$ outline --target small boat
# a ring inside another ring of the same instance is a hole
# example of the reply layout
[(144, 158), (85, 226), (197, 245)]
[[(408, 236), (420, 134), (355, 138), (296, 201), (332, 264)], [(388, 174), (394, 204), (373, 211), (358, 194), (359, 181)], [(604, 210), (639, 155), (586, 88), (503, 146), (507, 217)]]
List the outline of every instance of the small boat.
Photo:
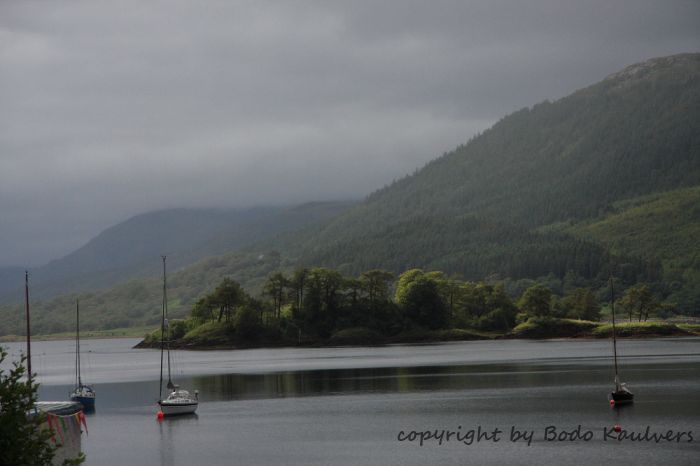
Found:
[(76, 299), (76, 359), (75, 363), (76, 369), (76, 385), (70, 396), (71, 401), (80, 402), (83, 406), (85, 412), (89, 412), (95, 410), (95, 402), (96, 394), (94, 390), (91, 386), (83, 384), (81, 376), (80, 346), (79, 331), (79, 301)]
[(616, 338), (615, 313), (614, 302), (613, 280), (611, 276), (610, 282), (611, 290), (611, 300), (612, 322), (613, 332), (612, 330), (613, 342), (614, 368), (615, 372), (614, 379), (615, 389), (610, 393), (609, 397), (611, 404), (616, 406), (633, 403), (634, 399), (634, 395), (627, 387), (625, 383), (621, 383), (619, 378), (617, 357)]
[[(163, 295), (162, 314), (161, 337), (161, 354), (159, 403), (160, 407), (159, 418), (161, 415), (168, 416), (195, 413), (198, 406), (198, 391), (195, 391), (193, 396), (187, 391), (174, 384), (171, 377), (170, 338), (167, 307), (166, 256), (162, 256), (163, 264)], [(168, 378), (167, 389), (171, 391), (164, 400), (162, 396), (163, 390), (163, 365), (164, 353), (167, 354), (167, 362)]]

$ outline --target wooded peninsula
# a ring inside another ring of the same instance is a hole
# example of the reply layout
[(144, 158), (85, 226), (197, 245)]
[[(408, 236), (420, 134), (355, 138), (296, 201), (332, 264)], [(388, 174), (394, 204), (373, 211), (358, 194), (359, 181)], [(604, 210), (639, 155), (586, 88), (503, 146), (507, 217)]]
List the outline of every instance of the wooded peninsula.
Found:
[[(611, 325), (600, 320), (608, 315), (610, 309), (604, 309), (591, 288), (569, 285), (560, 297), (544, 284), (529, 280), (518, 283), (466, 281), (439, 271), (407, 270), (396, 277), (388, 271), (376, 269), (363, 272), (357, 277), (347, 277), (330, 268), (299, 268), (288, 274), (277, 272), (269, 276), (259, 297), (250, 296), (234, 279), (226, 278), (210, 293), (197, 301), (186, 319), (171, 320), (165, 324), (165, 338), (173, 348), (237, 348), (271, 346), (333, 346), (508, 338), (610, 337)], [(616, 298), (619, 321), (624, 321), (618, 331), (620, 336), (676, 336), (700, 334), (700, 325), (677, 324), (648, 319), (667, 316), (670, 310), (659, 303), (645, 284), (626, 287)], [(138, 347), (160, 346), (162, 329), (148, 335)]]

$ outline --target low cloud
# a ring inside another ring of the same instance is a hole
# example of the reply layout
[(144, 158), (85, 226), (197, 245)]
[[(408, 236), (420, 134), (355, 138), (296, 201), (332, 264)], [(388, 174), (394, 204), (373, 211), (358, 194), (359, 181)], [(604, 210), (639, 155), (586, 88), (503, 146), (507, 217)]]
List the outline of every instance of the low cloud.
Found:
[(557, 98), (596, 81), (626, 65), (652, 57), (696, 50), (700, 40), (698, 2), (625, 0), (584, 2), (544, 0), (529, 2), (484, 0), (472, 2), (328, 1), (88, 1), (69, 2), (9, 1), (0, 3), (0, 240), (0, 264), (37, 265), (71, 251), (105, 228), (142, 211), (177, 206), (245, 206), (362, 197), (469, 139), (507, 113), (547, 98)]

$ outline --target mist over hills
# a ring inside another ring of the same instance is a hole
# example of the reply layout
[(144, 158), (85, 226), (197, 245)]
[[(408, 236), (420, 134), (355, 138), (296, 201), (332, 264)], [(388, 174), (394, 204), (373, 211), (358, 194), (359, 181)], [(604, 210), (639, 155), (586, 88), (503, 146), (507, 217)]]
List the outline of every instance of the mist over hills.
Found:
[[(61, 294), (95, 290), (133, 279), (159, 275), (161, 268), (159, 261), (160, 255), (170, 255), (169, 264), (173, 270), (193, 263), (205, 257), (220, 255), (283, 232), (297, 229), (333, 217), (352, 205), (352, 201), (337, 202), (315, 202), (297, 206), (261, 207), (246, 209), (170, 209), (138, 215), (107, 229), (77, 250), (44, 266), (31, 270), (32, 282), (32, 297), (44, 299)], [(16, 302), (23, 299), (23, 274), (20, 268), (6, 268), (5, 272), (0, 268), (0, 302)]]
[[(627, 68), (555, 102), (544, 102), (508, 115), (486, 131), (406, 177), (375, 192), (356, 205), (317, 204), (308, 211), (254, 209), (228, 217), (217, 211), (200, 211), (184, 222), (177, 218), (184, 211), (171, 211), (133, 220), (109, 230), (60, 262), (47, 265), (46, 276), (70, 276), (59, 285), (35, 273), (47, 294), (91, 289), (128, 278), (156, 275), (161, 252), (169, 254), (175, 271), (170, 293), (175, 314), (183, 315), (196, 299), (227, 275), (257, 292), (268, 273), (303, 266), (327, 266), (350, 276), (375, 267), (398, 273), (413, 267), (439, 270), (471, 279), (527, 280), (544, 278), (555, 288), (567, 280), (595, 288), (602, 287), (612, 272), (623, 284), (648, 283), (659, 297), (687, 314), (700, 311), (700, 250), (696, 240), (700, 227), (698, 188), (700, 184), (700, 54), (685, 54), (654, 59)], [(112, 327), (145, 324), (156, 318), (157, 303), (156, 281), (147, 278), (88, 296), (93, 300), (93, 328), (100, 327), (99, 315), (111, 319)], [(40, 306), (53, 314), (38, 319), (39, 325), (56, 328), (71, 314), (74, 303), (64, 297)], [(0, 308), (0, 334), (14, 332), (18, 327), (7, 306)], [(145, 307), (133, 297), (147, 294), (150, 305)], [(174, 230), (183, 230), (165, 242), (164, 235)], [(218, 255), (188, 266), (198, 259)]]

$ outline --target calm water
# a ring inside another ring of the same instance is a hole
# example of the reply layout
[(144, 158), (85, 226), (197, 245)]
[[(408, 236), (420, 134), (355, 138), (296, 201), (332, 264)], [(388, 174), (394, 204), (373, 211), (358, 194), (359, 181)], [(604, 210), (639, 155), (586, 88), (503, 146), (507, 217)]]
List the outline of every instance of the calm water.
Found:
[[(88, 465), (311, 464), (605, 464), (700, 464), (700, 339), (623, 340), (620, 344), (622, 376), (638, 396), (635, 405), (618, 410), (609, 408), (606, 397), (612, 382), (609, 341), (496, 341), (368, 348), (290, 349), (197, 352), (173, 352), (174, 380), (185, 388), (200, 390), (199, 415), (156, 422), (158, 389), (159, 351), (130, 349), (136, 340), (90, 340), (83, 342), (83, 378), (94, 385), (98, 395), (97, 412), (88, 418), (89, 435), (82, 440)], [(66, 399), (73, 377), (72, 342), (37, 342), (33, 347), (33, 368), (40, 374), (41, 399)], [(642, 442), (603, 440), (604, 430), (617, 423), (633, 432), (693, 432), (694, 442)], [(580, 426), (594, 437), (588, 441), (545, 441), (544, 432), (549, 425), (568, 432)], [(449, 441), (397, 441), (400, 432), (436, 430), (455, 432)], [(485, 431), (501, 430), (498, 443), (487, 439), (467, 445), (456, 440), (479, 426)], [(509, 441), (512, 426), (521, 431), (534, 431), (531, 443)], [(4, 344), (16, 358), (23, 345)]]

